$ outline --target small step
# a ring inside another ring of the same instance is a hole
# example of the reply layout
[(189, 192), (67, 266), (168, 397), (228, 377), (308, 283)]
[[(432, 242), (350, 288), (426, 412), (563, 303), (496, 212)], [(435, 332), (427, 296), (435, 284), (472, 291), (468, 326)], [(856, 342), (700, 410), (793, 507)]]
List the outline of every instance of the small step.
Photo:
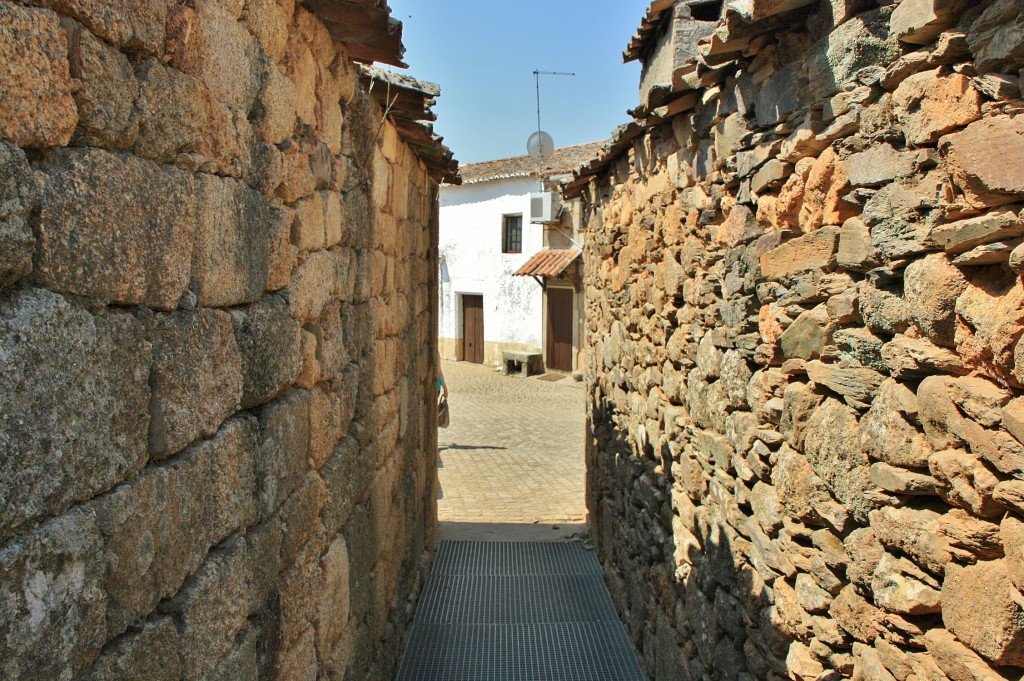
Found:
[(578, 542), (496, 542), (442, 541), (420, 600), (396, 681), (644, 681), (636, 656), (613, 607), (596, 558)]

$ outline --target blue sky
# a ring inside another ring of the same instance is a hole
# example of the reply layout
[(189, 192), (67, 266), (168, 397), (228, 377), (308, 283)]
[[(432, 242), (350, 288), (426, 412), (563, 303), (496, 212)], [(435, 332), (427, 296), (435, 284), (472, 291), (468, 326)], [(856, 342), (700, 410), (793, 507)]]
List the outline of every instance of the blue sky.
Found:
[(440, 84), (442, 92), (435, 110), (439, 118), (435, 128), (463, 164), (525, 154), (527, 138), (537, 129), (534, 70), (574, 72), (575, 77), (541, 76), (541, 105), (542, 127), (551, 134), (558, 148), (607, 138), (615, 127), (631, 119), (625, 111), (638, 103), (639, 64), (622, 64), (621, 54), (640, 22), (650, 0), (514, 0), (510, 2), (454, 0), (389, 0), (393, 16), (403, 21), (408, 75)]

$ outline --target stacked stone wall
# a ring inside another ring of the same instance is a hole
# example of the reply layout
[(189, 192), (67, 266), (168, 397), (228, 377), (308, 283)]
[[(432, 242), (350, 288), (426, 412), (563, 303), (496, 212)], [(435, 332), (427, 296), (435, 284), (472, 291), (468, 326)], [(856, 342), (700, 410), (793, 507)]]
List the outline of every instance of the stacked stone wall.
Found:
[(319, 19), (293, 0), (48, 0), (0, 4), (0, 678), (22, 680), (391, 679), (435, 523), (434, 339), (436, 326), (437, 185), (361, 82), (356, 68)]
[[(1024, 250), (1024, 107), (1021, 95), (1024, 35), (1019, 2), (753, 2), (742, 4), (747, 21), (733, 13), (705, 43), (707, 58), (682, 77), (697, 91), (618, 134), (601, 171), (581, 186), (588, 208), (586, 279), (588, 338), (588, 499), (595, 541), (617, 604), (652, 679), (859, 679), (913, 681), (1019, 679), (1024, 668)], [(780, 16), (779, 6), (805, 6)]]

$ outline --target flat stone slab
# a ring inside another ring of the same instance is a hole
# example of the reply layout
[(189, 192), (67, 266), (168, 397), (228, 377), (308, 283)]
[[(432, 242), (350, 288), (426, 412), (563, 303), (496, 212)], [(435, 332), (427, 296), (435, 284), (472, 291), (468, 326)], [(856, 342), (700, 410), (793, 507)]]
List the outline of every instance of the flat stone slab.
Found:
[(542, 353), (538, 352), (518, 351), (503, 351), (503, 365), (505, 374), (510, 375), (517, 373), (525, 377), (545, 372), (544, 371), (543, 358)]

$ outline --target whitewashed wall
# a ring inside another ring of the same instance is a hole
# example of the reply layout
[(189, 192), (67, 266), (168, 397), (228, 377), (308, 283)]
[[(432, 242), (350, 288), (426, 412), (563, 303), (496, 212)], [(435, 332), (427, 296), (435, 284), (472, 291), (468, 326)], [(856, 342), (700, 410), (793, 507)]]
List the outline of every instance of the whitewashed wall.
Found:
[[(485, 364), (499, 364), (502, 348), (541, 350), (543, 327), (542, 288), (531, 277), (515, 277), (511, 274), (543, 247), (543, 225), (529, 224), (529, 193), (539, 191), (537, 180), (520, 178), (459, 186), (442, 186), (440, 198), (440, 306), (439, 333), (442, 357), (452, 359), (457, 357), (458, 339), (463, 338), (461, 294), (483, 295), (484, 310)], [(502, 254), (502, 215), (523, 214), (522, 252), (518, 254)]]

